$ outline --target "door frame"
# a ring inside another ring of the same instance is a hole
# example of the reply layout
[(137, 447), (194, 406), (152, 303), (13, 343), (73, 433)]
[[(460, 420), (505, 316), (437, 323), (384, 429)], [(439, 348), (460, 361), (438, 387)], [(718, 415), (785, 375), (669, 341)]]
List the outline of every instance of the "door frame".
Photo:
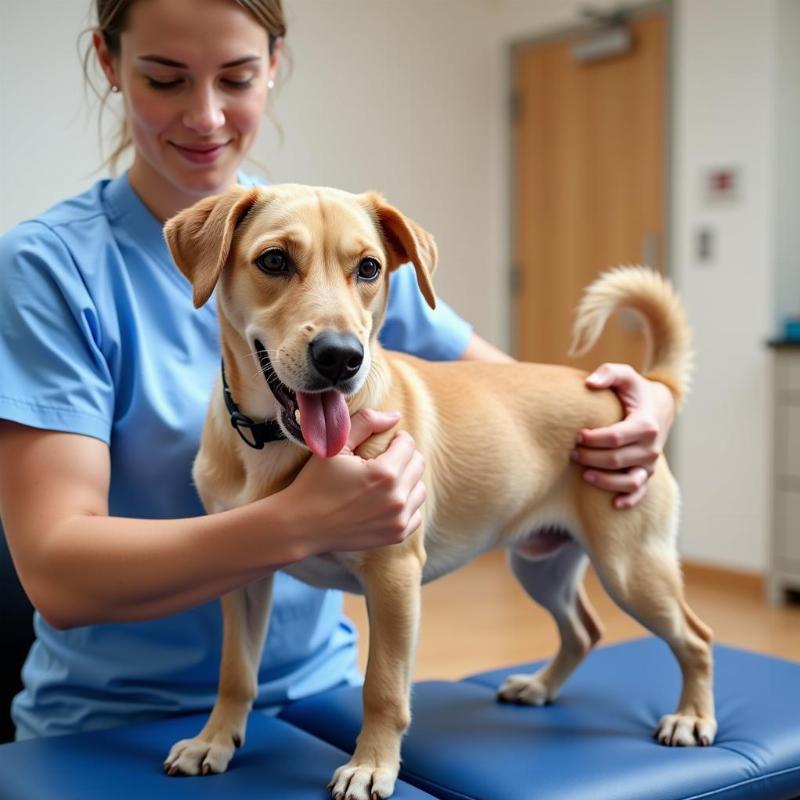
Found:
[[(524, 49), (590, 32), (596, 28), (591, 22), (583, 22), (542, 33), (511, 40), (507, 47), (507, 155), (507, 174), (508, 224), (506, 236), (509, 258), (507, 268), (508, 338), (510, 353), (517, 358), (519, 353), (517, 306), (516, 298), (519, 270), (516, 260), (515, 245), (518, 226), (516, 201), (517, 189), (515, 164), (516, 146), (516, 125), (514, 120), (516, 103), (515, 64), (519, 52)], [(675, 38), (674, 11), (674, 0), (654, 0), (624, 10), (628, 18), (636, 18), (660, 11), (664, 14), (667, 27), (666, 60), (664, 75), (665, 82), (664, 147), (663, 159), (664, 179), (664, 210), (663, 273), (675, 285), (672, 263), (672, 231), (673, 172), (672, 168), (674, 104), (673, 88), (675, 83), (674, 66)]]

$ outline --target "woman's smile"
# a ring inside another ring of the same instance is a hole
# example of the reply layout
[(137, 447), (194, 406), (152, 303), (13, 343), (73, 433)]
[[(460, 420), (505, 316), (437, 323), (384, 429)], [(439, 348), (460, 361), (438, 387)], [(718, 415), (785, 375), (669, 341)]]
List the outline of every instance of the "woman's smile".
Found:
[(181, 144), (171, 141), (169, 143), (176, 151), (180, 155), (191, 163), (204, 165), (212, 163), (216, 161), (222, 156), (231, 140), (215, 143)]

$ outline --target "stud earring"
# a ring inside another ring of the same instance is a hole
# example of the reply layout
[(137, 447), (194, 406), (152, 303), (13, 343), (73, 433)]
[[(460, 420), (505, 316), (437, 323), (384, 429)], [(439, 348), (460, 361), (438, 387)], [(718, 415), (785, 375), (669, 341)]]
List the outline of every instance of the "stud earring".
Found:
[(269, 90), (271, 90), (274, 88), (275, 84), (274, 80), (270, 79), (269, 78), (267, 85)]
[(119, 93), (120, 89), (118, 85), (112, 84), (110, 88), (111, 92), (114, 93)]

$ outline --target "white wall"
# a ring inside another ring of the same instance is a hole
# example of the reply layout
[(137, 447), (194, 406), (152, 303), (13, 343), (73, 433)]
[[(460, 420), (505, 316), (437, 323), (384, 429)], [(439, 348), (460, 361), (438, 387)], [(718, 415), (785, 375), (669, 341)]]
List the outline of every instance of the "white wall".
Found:
[(779, 0), (777, 30), (777, 64), (775, 118), (776, 131), (775, 176), (775, 319), (779, 323), (790, 315), (800, 317), (800, 91), (800, 4), (800, 0)]
[(75, 42), (87, 23), (88, 1), (66, 3), (55, 0), (31, 0), (27, 2), (1, 2), (0, 10), (0, 231), (4, 231), (18, 221), (37, 213), (62, 198), (82, 190), (98, 176), (92, 174), (100, 164), (95, 122), (83, 93), (80, 61)]
[[(684, 490), (683, 549), (690, 557), (758, 570), (766, 565), (769, 517), (770, 357), (764, 345), (773, 328), (773, 196), (775, 3), (744, 0), (682, 0), (676, 13), (675, 94), (675, 161), (673, 209), (673, 269), (694, 326), (697, 353), (695, 387), (680, 425), (676, 466)], [(711, 165), (738, 165), (743, 179), (742, 199), (736, 204), (715, 210), (704, 204), (700, 187), (701, 171)], [(694, 237), (700, 225), (709, 226), (716, 233), (717, 255), (708, 266), (699, 264), (694, 254)]]
[[(674, 435), (674, 465), (684, 488), (683, 552), (689, 557), (751, 569), (764, 568), (768, 519), (768, 355), (762, 344), (775, 328), (776, 286), (782, 299), (797, 290), (798, 180), (783, 178), (798, 167), (796, 140), (775, 124), (776, 107), (797, 109), (798, 90), (788, 77), (800, 59), (797, 0), (675, 0), (674, 145), (671, 250), (674, 276), (688, 304), (697, 337), (698, 367), (695, 389)], [(256, 156), (269, 165), (271, 178), (337, 185), (355, 190), (375, 188), (435, 233), (443, 256), (437, 282), (440, 292), (490, 340), (508, 346), (508, 118), (506, 105), (509, 43), (576, 24), (582, 0), (287, 0), (294, 69), (277, 97), (275, 112), (285, 132), (282, 146), (273, 127), (267, 125)], [(51, 0), (0, 5), (0, 231), (86, 185), (99, 161), (92, 116), (86, 113), (75, 43), (85, 5)], [(698, 192), (699, 171), (708, 165), (738, 164), (745, 181), (741, 203), (721, 210), (705, 209)], [(693, 260), (693, 235), (700, 223), (715, 227), (719, 250), (712, 265), (703, 268)], [(776, 141), (783, 158), (776, 178), (774, 159)], [(617, 6), (608, 0), (593, 6)]]

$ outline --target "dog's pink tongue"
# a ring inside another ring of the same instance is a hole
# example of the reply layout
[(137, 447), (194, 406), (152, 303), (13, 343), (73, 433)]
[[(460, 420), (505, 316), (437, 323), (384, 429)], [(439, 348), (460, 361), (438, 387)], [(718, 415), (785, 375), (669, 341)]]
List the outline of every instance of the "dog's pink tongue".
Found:
[(349, 412), (343, 394), (334, 390), (329, 390), (324, 392), (311, 394), (297, 391), (296, 395), (300, 412), (300, 424), (302, 433), (307, 446), (316, 455), (323, 457), (331, 457), (339, 453), (344, 446), (349, 435), (351, 425)]

